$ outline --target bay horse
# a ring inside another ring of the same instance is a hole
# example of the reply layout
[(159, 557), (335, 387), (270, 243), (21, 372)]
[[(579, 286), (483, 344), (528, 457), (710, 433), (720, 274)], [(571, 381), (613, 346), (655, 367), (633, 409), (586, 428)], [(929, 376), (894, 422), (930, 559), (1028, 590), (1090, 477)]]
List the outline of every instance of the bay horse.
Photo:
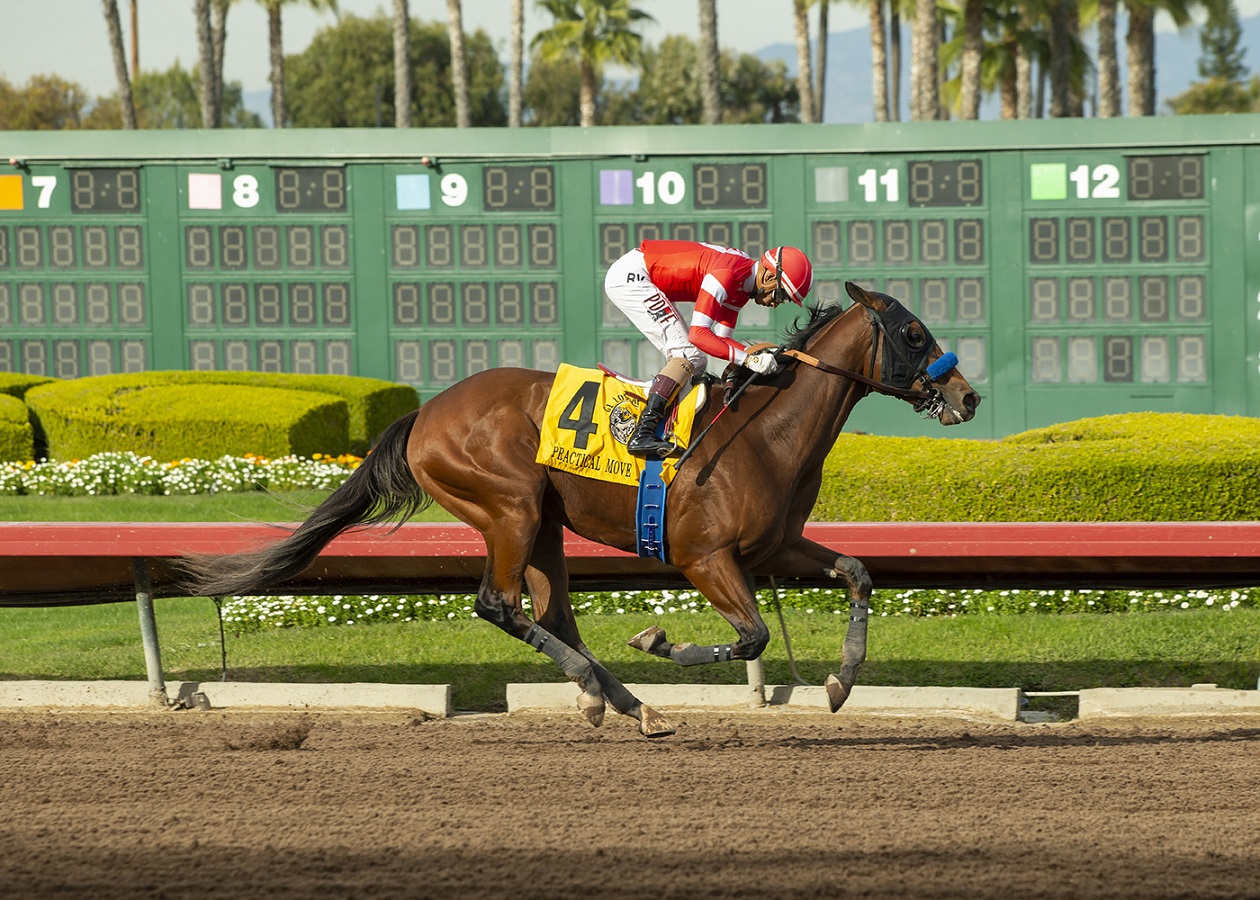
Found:
[[(848, 590), (851, 611), (839, 674), (827, 677), (826, 688), (833, 713), (845, 703), (864, 658), (872, 581), (861, 562), (803, 538), (803, 529), (820, 490), (824, 461), (856, 403), (873, 390), (904, 399), (945, 426), (970, 421), (981, 398), (944, 354), (927, 328), (895, 299), (848, 282), (845, 287), (854, 305), (810, 308), (808, 321), (790, 331), (779, 355), (786, 365), (775, 375), (757, 377), (736, 404), (699, 414), (694, 428), (712, 427), (673, 479), (667, 498), (669, 559), (738, 633), (735, 643), (709, 646), (670, 642), (656, 625), (630, 639), (631, 646), (684, 665), (758, 658), (770, 641), (750, 581), (757, 573), (790, 577), (823, 574), (841, 581)], [(536, 462), (542, 419), (554, 377), (551, 373), (498, 367), (468, 377), (387, 427), (361, 466), (284, 539), (256, 550), (225, 556), (192, 556), (182, 559), (183, 585), (192, 595), (215, 596), (250, 594), (294, 576), (310, 565), (324, 546), (348, 529), (407, 519), (434, 501), (484, 535), (486, 566), (474, 606), (477, 615), (551, 658), (581, 688), (577, 704), (593, 725), (601, 725), (607, 704), (638, 721), (641, 734), (654, 737), (675, 733), (666, 718), (640, 701), (602, 665), (581, 639), (570, 600), (563, 544), (565, 528), (596, 542), (635, 553), (635, 489), (545, 467)], [(532, 596), (533, 622), (522, 610), (522, 580)]]

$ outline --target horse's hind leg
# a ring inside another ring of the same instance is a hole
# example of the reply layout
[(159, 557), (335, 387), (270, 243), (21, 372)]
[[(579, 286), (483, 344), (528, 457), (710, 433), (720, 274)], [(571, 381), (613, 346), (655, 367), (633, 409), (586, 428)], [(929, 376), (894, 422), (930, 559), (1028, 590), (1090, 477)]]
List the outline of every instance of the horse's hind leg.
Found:
[(535, 540), (530, 562), (524, 573), (538, 624), (588, 660), (607, 700), (619, 713), (637, 719), (642, 734), (648, 737), (659, 737), (674, 734), (674, 729), (664, 717), (640, 701), (613, 675), (599, 661), (581, 639), (568, 592), (568, 572), (563, 550), (563, 528), (558, 522), (544, 521)]
[(521, 584), (537, 527), (536, 520), (528, 530), (508, 519), (500, 519), (493, 530), (485, 533), (487, 550), (486, 567), (474, 607), (477, 615), (550, 657), (581, 690), (577, 704), (594, 726), (602, 724), (605, 706), (600, 680), (588, 658), (551, 633), (540, 624), (533, 622), (523, 613), (521, 603)]
[(649, 627), (629, 641), (630, 646), (686, 666), (734, 660), (753, 660), (760, 656), (769, 642), (769, 632), (758, 612), (755, 597), (743, 572), (731, 554), (720, 552), (709, 555), (701, 562), (682, 569), (685, 575), (710, 603), (735, 629), (739, 637), (736, 643), (704, 646), (687, 643), (672, 644), (668, 641), (664, 630), (657, 626)]

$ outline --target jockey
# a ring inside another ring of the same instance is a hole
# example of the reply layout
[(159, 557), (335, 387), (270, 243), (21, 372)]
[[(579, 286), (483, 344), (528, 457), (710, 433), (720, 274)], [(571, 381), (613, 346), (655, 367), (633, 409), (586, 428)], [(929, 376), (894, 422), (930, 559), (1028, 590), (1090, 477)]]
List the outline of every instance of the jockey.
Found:
[[(756, 261), (741, 251), (705, 243), (669, 240), (647, 240), (612, 264), (605, 279), (605, 294), (666, 357), (666, 364), (650, 385), (646, 406), (626, 446), (630, 454), (664, 458), (677, 448), (655, 436), (655, 430), (682, 386), (705, 372), (707, 355), (738, 364), (762, 375), (775, 373), (780, 368), (772, 349), (751, 351), (732, 336), (737, 317), (749, 299), (772, 309), (788, 299), (801, 306), (812, 285), (812, 265), (802, 250), (789, 246), (771, 248)], [(684, 325), (677, 303), (695, 302), (689, 328)]]

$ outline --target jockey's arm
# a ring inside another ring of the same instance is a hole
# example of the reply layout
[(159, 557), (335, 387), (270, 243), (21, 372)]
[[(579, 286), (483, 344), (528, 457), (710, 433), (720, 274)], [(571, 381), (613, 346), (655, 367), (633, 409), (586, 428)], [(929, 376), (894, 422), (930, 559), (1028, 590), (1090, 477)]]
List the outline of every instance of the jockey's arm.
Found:
[[(688, 341), (707, 354), (716, 358), (742, 365), (747, 355), (746, 346), (734, 338), (733, 334), (739, 310), (723, 303), (714, 294), (707, 290), (709, 278), (705, 278), (705, 283), (696, 299), (695, 306), (688, 333)], [(715, 293), (726, 294), (723, 289)]]

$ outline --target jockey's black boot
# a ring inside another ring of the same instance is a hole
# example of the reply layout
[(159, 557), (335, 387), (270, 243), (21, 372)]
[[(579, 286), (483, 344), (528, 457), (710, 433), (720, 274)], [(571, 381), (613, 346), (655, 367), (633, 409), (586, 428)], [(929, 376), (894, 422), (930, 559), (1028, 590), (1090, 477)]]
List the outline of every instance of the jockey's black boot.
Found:
[(634, 456), (664, 458), (677, 450), (675, 444), (657, 438), (655, 432), (669, 405), (669, 399), (656, 393), (649, 393), (646, 406), (639, 418), (637, 426), (627, 442), (627, 451)]

